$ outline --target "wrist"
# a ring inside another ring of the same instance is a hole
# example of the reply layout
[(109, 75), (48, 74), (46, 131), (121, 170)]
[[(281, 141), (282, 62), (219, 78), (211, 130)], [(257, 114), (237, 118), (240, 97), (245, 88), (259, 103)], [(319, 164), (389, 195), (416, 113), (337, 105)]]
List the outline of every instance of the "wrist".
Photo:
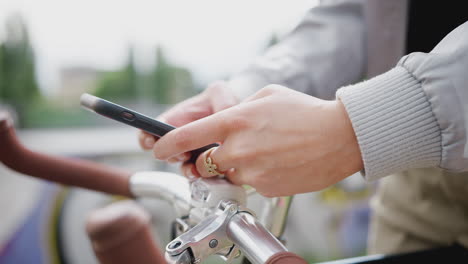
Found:
[(355, 173), (364, 169), (363, 161), (357, 137), (348, 114), (344, 105), (340, 99), (333, 101), (334, 121), (338, 127), (338, 141), (341, 142), (342, 147), (341, 154), (343, 155), (342, 159), (343, 173), (345, 176), (349, 176)]

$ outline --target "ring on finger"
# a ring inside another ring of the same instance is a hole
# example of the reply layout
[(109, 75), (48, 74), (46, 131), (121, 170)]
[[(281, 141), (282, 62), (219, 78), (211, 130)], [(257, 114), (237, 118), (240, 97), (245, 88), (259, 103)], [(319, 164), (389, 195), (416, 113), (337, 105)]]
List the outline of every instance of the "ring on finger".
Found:
[(209, 173), (213, 175), (222, 176), (225, 174), (222, 172), (218, 171), (219, 166), (216, 164), (214, 162), (211, 156), (210, 156), (212, 152), (215, 148), (212, 148), (208, 150), (205, 156), (204, 163), (205, 169), (206, 169), (208, 173)]

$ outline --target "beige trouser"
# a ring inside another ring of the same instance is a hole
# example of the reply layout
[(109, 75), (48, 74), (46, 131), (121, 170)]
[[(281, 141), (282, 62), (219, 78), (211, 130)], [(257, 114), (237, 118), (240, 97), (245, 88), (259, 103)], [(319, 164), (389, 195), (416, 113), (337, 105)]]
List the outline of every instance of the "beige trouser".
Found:
[(438, 169), (414, 169), (401, 173), (388, 176), (381, 180), (376, 196), (371, 201), (373, 212), (369, 237), (369, 254), (382, 254), (407, 252), (439, 246), (450, 245), (456, 242), (468, 248), (468, 173), (451, 173)]

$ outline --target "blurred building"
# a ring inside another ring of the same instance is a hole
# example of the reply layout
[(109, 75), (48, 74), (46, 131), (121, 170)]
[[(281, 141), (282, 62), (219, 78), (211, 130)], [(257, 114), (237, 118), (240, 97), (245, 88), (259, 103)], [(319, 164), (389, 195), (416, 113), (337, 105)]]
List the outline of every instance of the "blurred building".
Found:
[(92, 92), (95, 88), (98, 81), (102, 73), (93, 68), (89, 67), (82, 67), (77, 66), (73, 67), (65, 67), (60, 70), (60, 88), (58, 93), (59, 101), (65, 105), (71, 101), (76, 101), (76, 98), (79, 98), (82, 93), (88, 92)]

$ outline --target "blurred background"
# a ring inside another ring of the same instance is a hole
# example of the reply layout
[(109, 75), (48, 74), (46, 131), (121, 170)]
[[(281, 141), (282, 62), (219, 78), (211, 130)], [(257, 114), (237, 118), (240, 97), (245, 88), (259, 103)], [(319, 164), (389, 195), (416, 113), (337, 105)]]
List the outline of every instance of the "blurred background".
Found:
[[(20, 139), (30, 148), (53, 154), (82, 158), (138, 170), (166, 170), (177, 171), (177, 167), (153, 160), (151, 153), (139, 150), (135, 130), (86, 111), (79, 107), (79, 96), (86, 92), (114, 101), (151, 116), (156, 116), (172, 105), (198, 93), (211, 81), (225, 79), (239, 71), (271, 45), (275, 44), (297, 24), (307, 10), (316, 5), (318, 1), (304, 0), (289, 1), (285, 0), (229, 1), (203, 0), (198, 1), (124, 0), (0, 0), (0, 111), (8, 111), (14, 118)], [(69, 188), (29, 178), (10, 171), (0, 164), (0, 263), (96, 263), (84, 230), (84, 219), (89, 211), (114, 201), (115, 197), (76, 188)], [(286, 233), (287, 247), (312, 261), (323, 261), (365, 254), (366, 240), (369, 216), (368, 200), (374, 188), (366, 184), (357, 174), (343, 182), (321, 192), (295, 196)], [(160, 245), (164, 246), (169, 240), (170, 207), (159, 201), (143, 201), (153, 214)]]

